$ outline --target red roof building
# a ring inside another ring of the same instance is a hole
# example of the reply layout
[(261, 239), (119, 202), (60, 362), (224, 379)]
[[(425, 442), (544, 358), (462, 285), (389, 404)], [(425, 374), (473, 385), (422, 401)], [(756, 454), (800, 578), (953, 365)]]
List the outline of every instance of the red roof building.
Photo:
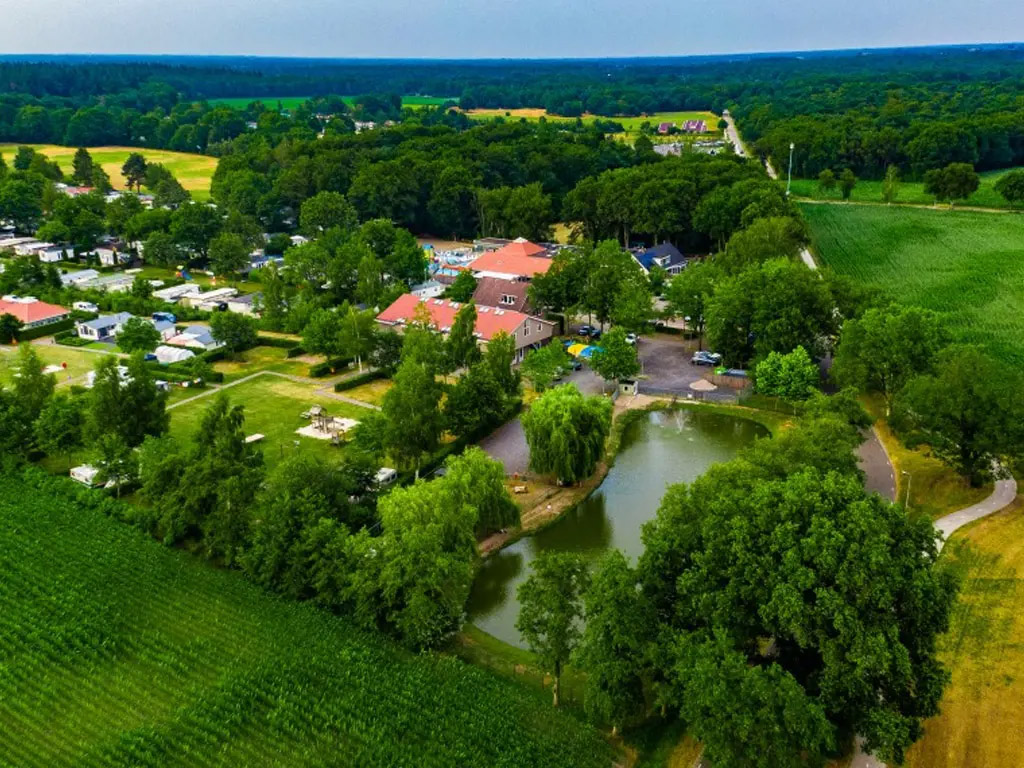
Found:
[(43, 302), (31, 297), (24, 297), (4, 296), (0, 301), (0, 315), (9, 314), (19, 319), (25, 329), (37, 327), (59, 322), (70, 317), (70, 311), (63, 307)]
[[(554, 336), (555, 324), (514, 310), (482, 306), (477, 308), (475, 331), (477, 338), (483, 343), (490, 341), (496, 334), (503, 331), (514, 339), (517, 352), (516, 361), (521, 360), (527, 349), (542, 346)], [(433, 329), (445, 334), (449, 333), (454, 324), (456, 315), (463, 304), (445, 299), (422, 299), (412, 294), (404, 294), (378, 315), (376, 319), (379, 324), (397, 328), (401, 328), (415, 320), (421, 305), (427, 309)]]
[(520, 238), (494, 251), (484, 253), (469, 265), (476, 277), (491, 277), (509, 280), (531, 280), (535, 275), (546, 273), (551, 266), (552, 260), (544, 255), (547, 250), (543, 247)]

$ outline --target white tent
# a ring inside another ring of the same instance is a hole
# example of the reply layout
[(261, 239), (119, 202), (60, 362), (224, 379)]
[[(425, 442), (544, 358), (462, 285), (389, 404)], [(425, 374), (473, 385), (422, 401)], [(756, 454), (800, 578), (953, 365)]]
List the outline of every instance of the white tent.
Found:
[(190, 359), (194, 357), (194, 353), (187, 349), (164, 345), (162, 345), (153, 350), (158, 362), (162, 364), (169, 364), (179, 362)]

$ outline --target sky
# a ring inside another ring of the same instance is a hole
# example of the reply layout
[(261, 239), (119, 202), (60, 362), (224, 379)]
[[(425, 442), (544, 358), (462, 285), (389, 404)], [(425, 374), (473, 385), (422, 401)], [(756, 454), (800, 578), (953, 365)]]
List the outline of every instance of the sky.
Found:
[(2, 53), (232, 54), (323, 57), (526, 58), (656, 56), (1024, 41), (1024, 0), (0, 0), (0, 15), (6, 32)]

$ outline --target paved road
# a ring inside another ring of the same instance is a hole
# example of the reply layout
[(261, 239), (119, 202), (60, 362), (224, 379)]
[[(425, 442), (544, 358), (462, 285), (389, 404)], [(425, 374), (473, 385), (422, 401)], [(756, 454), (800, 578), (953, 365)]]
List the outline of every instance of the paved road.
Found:
[(938, 520), (935, 525), (942, 535), (941, 547), (953, 532), (969, 523), (1004, 509), (1015, 499), (1018, 490), (1016, 481), (1012, 476), (1006, 479), (997, 480), (992, 494), (984, 500), (972, 506), (946, 516)]
[(865, 486), (867, 490), (878, 494), (891, 501), (896, 501), (896, 480), (894, 470), (888, 455), (878, 436), (876, 429), (872, 428), (864, 431), (865, 441), (857, 448), (858, 463), (861, 469), (865, 474)]

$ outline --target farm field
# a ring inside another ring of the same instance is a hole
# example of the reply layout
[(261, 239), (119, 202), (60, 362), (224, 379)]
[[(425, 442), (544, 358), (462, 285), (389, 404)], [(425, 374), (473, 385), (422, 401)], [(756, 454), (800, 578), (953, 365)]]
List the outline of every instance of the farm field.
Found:
[(941, 715), (924, 722), (924, 737), (907, 753), (907, 768), (975, 768), (1018, 765), (1024, 749), (1024, 668), (1024, 546), (1024, 512), (1020, 497), (1008, 510), (982, 520), (957, 533), (947, 546), (943, 556), (962, 576), (961, 594), (952, 616), (950, 632), (939, 640), (940, 657), (953, 676), (941, 703)]
[[(307, 96), (285, 96), (281, 97), (269, 96), (259, 96), (255, 97), (238, 97), (210, 99), (208, 103), (228, 106), (238, 109), (245, 109), (251, 102), (260, 101), (268, 107), (277, 108), (279, 104), (281, 109), (288, 110), (295, 110), (311, 97)], [(448, 101), (458, 101), (457, 97), (440, 97), (411, 95), (402, 97), (402, 107), (438, 106)], [(354, 97), (345, 95), (342, 99), (349, 104), (353, 103)]]
[(878, 287), (899, 303), (925, 307), (946, 315), (953, 335), (960, 340), (986, 345), (994, 355), (1014, 364), (1024, 365), (1024, 215), (875, 206), (802, 204), (801, 209), (810, 226), (815, 250), (824, 264), (867, 285)]
[[(705, 120), (711, 133), (719, 134), (717, 127), (719, 117), (711, 112), (703, 111), (674, 111), (654, 113), (648, 116), (606, 117), (586, 114), (582, 118), (585, 124), (597, 120), (608, 120), (621, 123), (628, 134), (638, 132), (645, 121), (649, 122), (654, 126), (661, 122), (681, 123), (690, 120)], [(469, 117), (475, 119), (490, 119), (496, 117), (505, 117), (509, 119), (518, 119), (537, 120), (544, 116), (549, 121), (574, 122), (576, 118), (548, 115), (545, 109), (473, 109), (466, 112)]]
[[(314, 405), (321, 405), (332, 416), (361, 420), (370, 414), (372, 410), (340, 401), (324, 393), (317, 394), (316, 389), (326, 385), (320, 380), (315, 385), (301, 383), (266, 373), (256, 378), (224, 389), (233, 404), (243, 405), (245, 409), (245, 429), (248, 434), (261, 433), (266, 436), (262, 444), (265, 461), (268, 467), (272, 467), (286, 455), (295, 451), (311, 452), (326, 460), (340, 460), (345, 450), (326, 441), (297, 435), (295, 431), (309, 423), (300, 415)], [(171, 418), (170, 435), (185, 441), (198, 428), (202, 415), (215, 396), (211, 389), (211, 394), (192, 401), (182, 403), (170, 410)]]
[[(107, 146), (88, 148), (95, 161), (101, 164), (115, 189), (124, 189), (124, 179), (121, 173), (121, 167), (130, 153), (139, 152), (149, 161), (163, 164), (192, 195), (195, 200), (202, 201), (209, 199), (212, 177), (217, 165), (217, 158), (203, 155), (177, 152), (165, 150)], [(54, 145), (28, 144), (42, 154), (57, 161), (66, 175), (71, 173), (72, 161), (76, 148)], [(9, 161), (20, 144), (0, 144), (0, 152)]]
[[(980, 173), (981, 182), (978, 190), (964, 202), (956, 205), (996, 208), (1008, 208), (1009, 204), (994, 188), (995, 183), (1013, 168)], [(905, 204), (930, 205), (935, 204), (935, 198), (924, 192), (923, 182), (901, 182), (896, 202)], [(819, 190), (816, 179), (792, 179), (792, 194), (798, 197), (820, 200), (826, 199), (837, 200), (841, 199), (838, 190), (826, 196)], [(851, 195), (851, 201), (882, 203), (883, 181), (859, 180)], [(785, 184), (784, 178), (779, 182)]]
[(59, 765), (210, 766), (268, 765), (453, 766), (610, 766), (613, 754), (598, 733), (566, 712), (551, 708), (548, 697), (442, 654), (409, 655), (381, 636), (359, 632), (342, 619), (308, 605), (277, 599), (245, 581), (238, 573), (219, 570), (184, 552), (169, 549), (75, 498), (86, 492), (51, 478), (47, 491), (7, 475), (0, 478), (0, 607), (4, 673), (0, 678), (0, 751), (4, 764), (28, 768)]

